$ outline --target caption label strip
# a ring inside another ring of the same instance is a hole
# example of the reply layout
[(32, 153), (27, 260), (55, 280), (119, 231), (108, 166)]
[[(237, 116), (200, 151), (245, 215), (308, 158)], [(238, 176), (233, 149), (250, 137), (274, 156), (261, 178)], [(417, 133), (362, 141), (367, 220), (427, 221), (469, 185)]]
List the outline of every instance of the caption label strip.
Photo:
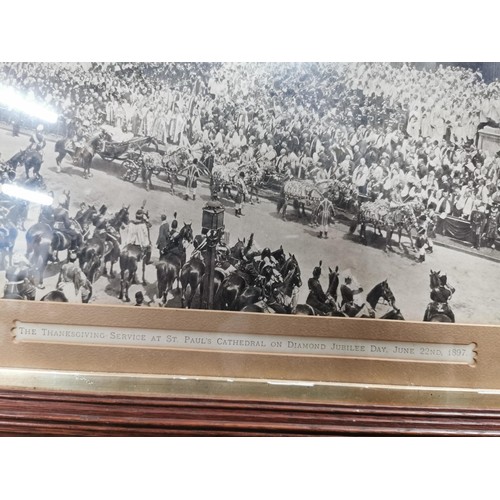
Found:
[(475, 361), (475, 343), (467, 345), (361, 340), (325, 338), (310, 336), (288, 336), (229, 333), (213, 333), (129, 328), (95, 327), (15, 322), (14, 339), (19, 342), (61, 343), (69, 344), (155, 347), (195, 350), (272, 354), (311, 355), (325, 357), (371, 358), (411, 361), (422, 361), (473, 365)]

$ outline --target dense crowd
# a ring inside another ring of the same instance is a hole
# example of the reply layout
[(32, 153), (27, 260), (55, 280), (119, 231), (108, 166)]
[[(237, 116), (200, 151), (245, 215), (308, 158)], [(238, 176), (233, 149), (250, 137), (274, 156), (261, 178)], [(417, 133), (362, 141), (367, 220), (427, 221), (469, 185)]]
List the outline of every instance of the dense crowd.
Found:
[(385, 198), (397, 203), (418, 199), (437, 212), (469, 219), (474, 210), (482, 207), (486, 211), (500, 200), (500, 158), (477, 148), (476, 135), (479, 124), (500, 121), (500, 85), (498, 81), (486, 84), (479, 72), (458, 67), (440, 66), (431, 70), (417, 69), (409, 64), (369, 63), (339, 64), (327, 63), (93, 63), (88, 65), (45, 63), (5, 63), (0, 68), (0, 83), (12, 86), (35, 99), (44, 101), (60, 115), (58, 132), (69, 135), (75, 122), (90, 129), (105, 123), (136, 135), (152, 136), (164, 144), (202, 145), (221, 163), (238, 158), (243, 162), (254, 160), (287, 176), (302, 179), (340, 179), (354, 184), (361, 194), (372, 199)]

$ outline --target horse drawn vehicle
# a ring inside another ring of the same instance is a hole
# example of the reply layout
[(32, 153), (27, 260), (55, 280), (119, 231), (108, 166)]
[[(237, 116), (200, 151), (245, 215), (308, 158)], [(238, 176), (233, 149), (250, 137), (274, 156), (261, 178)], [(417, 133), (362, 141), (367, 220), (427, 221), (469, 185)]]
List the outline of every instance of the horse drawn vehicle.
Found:
[(153, 175), (159, 176), (164, 175), (171, 188), (171, 193), (174, 194), (174, 188), (177, 181), (178, 175), (190, 158), (190, 152), (185, 148), (176, 147), (163, 151), (158, 148), (154, 151), (146, 151), (142, 148), (134, 151), (129, 151), (125, 159), (122, 164), (124, 171), (122, 177), (123, 180), (133, 183), (141, 176), (142, 181), (146, 184), (146, 190), (153, 189), (152, 179)]

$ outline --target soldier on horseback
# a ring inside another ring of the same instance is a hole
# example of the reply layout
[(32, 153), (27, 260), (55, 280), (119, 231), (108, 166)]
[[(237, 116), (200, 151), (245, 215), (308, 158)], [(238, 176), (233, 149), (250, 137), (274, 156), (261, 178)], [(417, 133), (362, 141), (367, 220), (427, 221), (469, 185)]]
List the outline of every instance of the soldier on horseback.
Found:
[(62, 195), (58, 200), (58, 205), (53, 212), (53, 229), (60, 231), (66, 235), (70, 240), (69, 250), (75, 250), (81, 246), (83, 237), (74, 220), (69, 217), (69, 211), (67, 207), (68, 199), (66, 195)]
[(328, 296), (324, 291), (320, 282), (321, 270), (321, 261), (320, 266), (314, 267), (312, 277), (308, 281), (309, 293), (305, 303), (309, 305), (317, 312), (321, 315), (326, 315), (332, 311), (334, 304), (333, 298)]
[(360, 310), (362, 306), (356, 304), (354, 296), (364, 291), (362, 287), (355, 288), (353, 285), (353, 280), (351, 275), (347, 274), (344, 279), (344, 284), (342, 284), (340, 288), (342, 299), (341, 306), (341, 310), (351, 317), (356, 315)]
[(41, 124), (36, 127), (36, 132), (30, 136), (30, 143), (27, 150), (33, 150), (39, 152), (43, 158), (43, 151), (46, 145), (45, 137), (43, 132), (45, 128)]
[(447, 316), (454, 324), (455, 320), (455, 316), (448, 302), (452, 297), (455, 291), (455, 288), (448, 284), (446, 275), (440, 275), (438, 285), (431, 289), (430, 298), (432, 302), (429, 304), (425, 313), (423, 321), (431, 321), (433, 316), (441, 314)]
[(144, 256), (146, 264), (152, 264), (151, 259), (152, 249), (149, 229), (151, 228), (151, 224), (149, 220), (149, 215), (147, 211), (145, 211), (144, 206), (137, 210), (135, 220), (131, 220), (127, 228), (128, 230), (128, 234), (126, 238), (124, 238), (123, 246), (130, 245), (138, 245), (141, 249)]

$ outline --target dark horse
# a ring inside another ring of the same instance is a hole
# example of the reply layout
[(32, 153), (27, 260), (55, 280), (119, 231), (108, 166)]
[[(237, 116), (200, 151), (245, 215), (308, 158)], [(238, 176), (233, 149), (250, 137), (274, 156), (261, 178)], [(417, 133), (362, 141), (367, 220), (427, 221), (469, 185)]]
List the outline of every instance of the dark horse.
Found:
[(392, 309), (381, 317), (380, 319), (395, 319), (404, 320), (404, 318), (400, 312), (400, 311), (395, 305), (396, 300), (386, 280), (376, 285), (368, 294), (366, 298), (367, 301), (370, 305), (373, 310), (376, 311), (376, 308), (379, 303), (381, 299), (387, 303)]
[(8, 166), (14, 169), (23, 164), (25, 169), (26, 178), (29, 178), (29, 171), (33, 168), (33, 174), (38, 175), (43, 162), (43, 158), (40, 152), (28, 148), (17, 153), (6, 162)]
[(92, 161), (96, 153), (102, 150), (106, 141), (111, 139), (111, 136), (106, 132), (102, 130), (102, 131), (95, 135), (86, 142), (82, 149), (80, 156), (80, 165), (83, 169), (83, 177), (87, 179), (91, 176), (91, 172), (90, 172)]
[[(26, 233), (26, 239), (27, 247), (26, 254), (35, 268), (38, 282), (39, 288), (44, 288), (43, 281), (44, 273), (50, 258), (56, 253), (63, 250), (67, 250), (70, 248), (72, 241), (69, 235), (62, 231), (54, 229), (48, 224), (44, 222), (40, 222), (31, 226)], [(78, 219), (74, 221), (76, 227), (82, 236), (82, 229), (87, 223), (87, 221), (96, 211), (94, 207), (89, 207)]]
[(101, 231), (96, 231), (92, 237), (84, 245), (79, 254), (80, 265), (87, 278), (93, 283), (100, 277), (101, 273), (107, 276), (107, 268), (106, 264), (110, 261), (110, 277), (114, 277), (113, 265), (119, 260), (121, 239), (119, 230), (129, 222), (129, 207), (124, 207), (118, 212), (106, 223), (106, 227)]
[(181, 307), (191, 308), (192, 301), (201, 283), (205, 273), (205, 264), (201, 255), (202, 254), (196, 253), (187, 263), (182, 266), (180, 277), (181, 287)]
[(185, 223), (179, 232), (171, 241), (167, 248), (165, 248), (160, 257), (160, 261), (156, 264), (157, 276), (158, 298), (162, 300), (162, 305), (165, 306), (167, 302), (167, 295), (173, 288), (173, 284), (177, 279), (177, 288), (180, 289), (180, 277), (181, 269), (186, 261), (186, 248), (189, 243), (193, 242), (193, 232), (191, 223)]

